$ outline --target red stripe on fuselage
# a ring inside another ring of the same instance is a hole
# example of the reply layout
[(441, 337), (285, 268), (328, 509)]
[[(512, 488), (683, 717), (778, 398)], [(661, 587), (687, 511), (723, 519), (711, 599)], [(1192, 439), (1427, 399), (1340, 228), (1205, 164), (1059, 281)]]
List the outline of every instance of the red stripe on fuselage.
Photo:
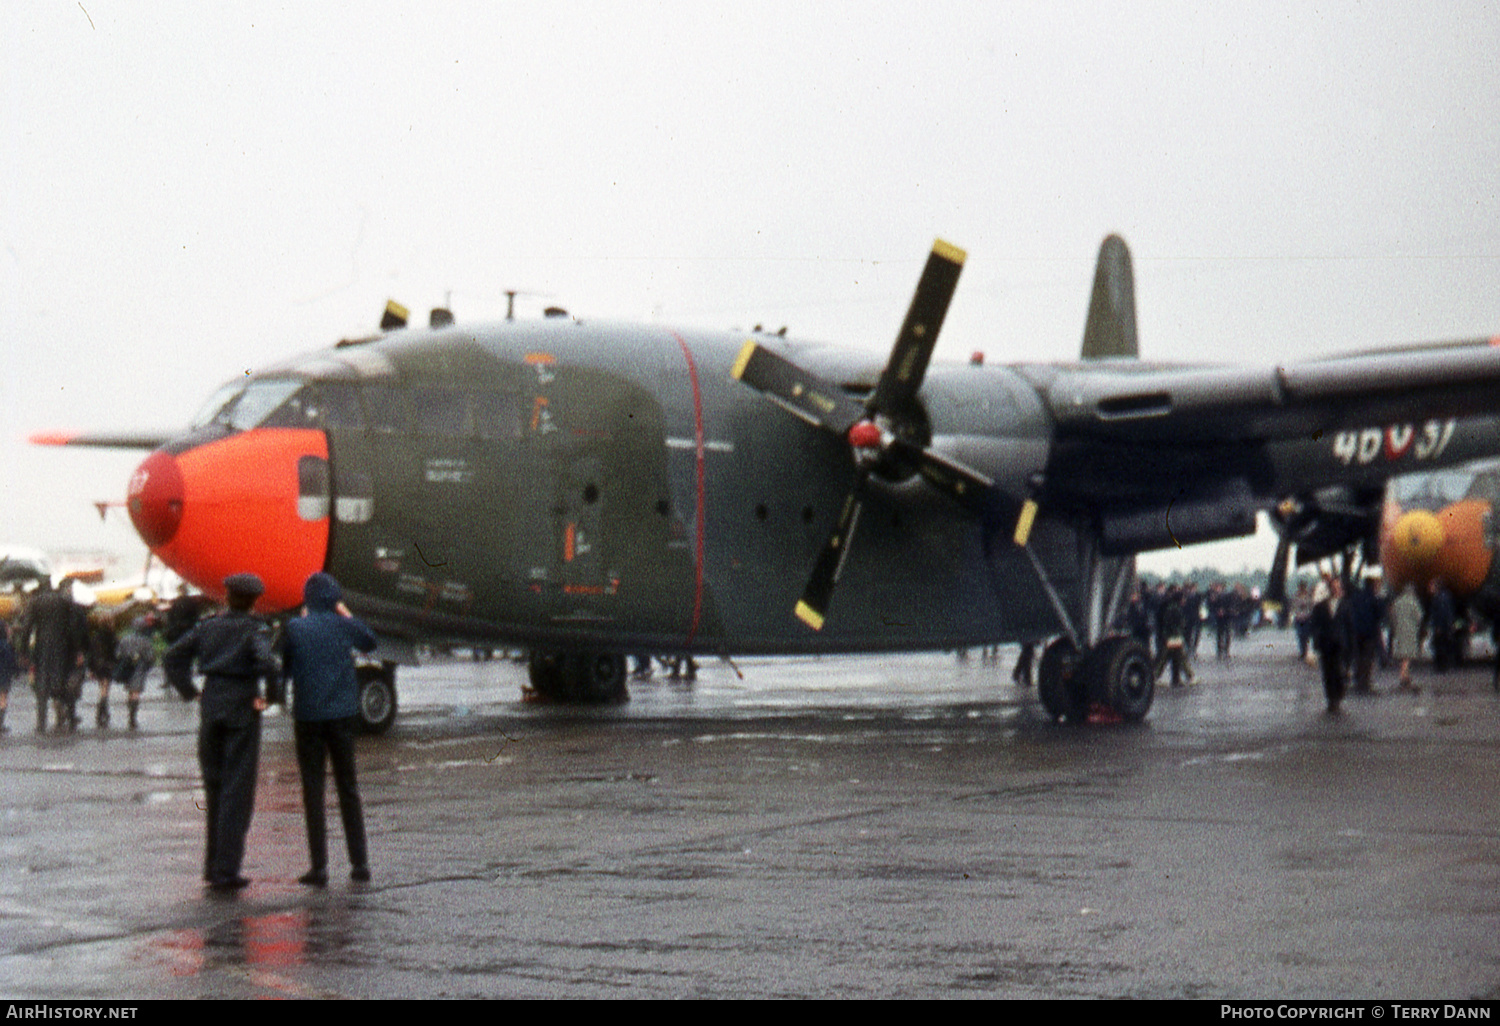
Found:
[(687, 364), (694, 410), (695, 496), (696, 500), (693, 615), (687, 638), (687, 646), (693, 645), (701, 622), (703, 594), (703, 578), (705, 543), (705, 477), (703, 412), (702, 399), (696, 364), (691, 351), (681, 336), (674, 332), (673, 337), (677, 342)]

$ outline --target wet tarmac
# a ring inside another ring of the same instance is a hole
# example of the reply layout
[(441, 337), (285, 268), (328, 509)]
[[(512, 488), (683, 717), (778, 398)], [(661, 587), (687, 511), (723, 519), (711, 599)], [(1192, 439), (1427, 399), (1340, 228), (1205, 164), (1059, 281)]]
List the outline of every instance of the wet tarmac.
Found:
[(257, 806), (245, 871), (255, 882), (231, 899), (206, 895), (199, 880), (202, 828), (193, 740), (197, 713), (153, 686), (139, 731), (82, 729), (71, 738), (33, 735), (31, 695), (18, 685), (0, 748), (0, 992), (9, 998), (778, 997), (1497, 998), (1500, 986), (1500, 707), (1487, 667), (1419, 677), (1420, 694), (1394, 692), (1394, 673), (1381, 674), (1376, 697), (1351, 697), (1342, 716), (1325, 715), (1316, 671), (1297, 662), (1289, 635), (1265, 630), (1243, 640), (1231, 662), (1200, 658), (1197, 687), (1162, 691), (1145, 725), (1073, 727), (1046, 722), (1031, 692), (1010, 683), (1013, 647), (996, 664), (946, 655), (705, 663), (694, 686), (660, 680), (633, 685), (633, 702), (619, 709), (576, 711), (522, 703), (523, 666), (456, 660), (402, 673), (402, 717), (389, 735), (361, 741), (361, 772), (375, 876), (367, 885), (348, 882), (336, 815), (330, 815), (333, 883), (324, 891), (297, 885), (306, 857), (289, 723), (283, 715), (267, 719)]

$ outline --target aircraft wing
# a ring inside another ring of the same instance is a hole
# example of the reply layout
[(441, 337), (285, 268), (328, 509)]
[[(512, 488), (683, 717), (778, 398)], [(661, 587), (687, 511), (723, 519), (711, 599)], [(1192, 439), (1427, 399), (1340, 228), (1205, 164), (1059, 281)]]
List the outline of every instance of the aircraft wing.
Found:
[(28, 440), (31, 444), (50, 446), (67, 446), (122, 449), (152, 451), (182, 433), (178, 431), (140, 432), (45, 432), (31, 435)]
[(1133, 442), (1171, 442), (1288, 439), (1336, 429), (1496, 412), (1500, 382), (1500, 338), (1358, 353), (1277, 367), (1170, 368), (1131, 361), (1061, 369), (1050, 380), (1039, 382), (1056, 422), (1058, 436), (1091, 437)]
[(1026, 370), (1055, 420), (1051, 449), (1033, 497), (1051, 513), (1096, 521), (1107, 553), (1127, 553), (1253, 533), (1256, 513), (1288, 497), (1341, 488), (1349, 501), (1367, 505), (1387, 477), (1410, 470), (1451, 464), (1500, 451), (1500, 346), (1490, 339), (1352, 354), (1274, 367), (1169, 367), (1126, 359)]

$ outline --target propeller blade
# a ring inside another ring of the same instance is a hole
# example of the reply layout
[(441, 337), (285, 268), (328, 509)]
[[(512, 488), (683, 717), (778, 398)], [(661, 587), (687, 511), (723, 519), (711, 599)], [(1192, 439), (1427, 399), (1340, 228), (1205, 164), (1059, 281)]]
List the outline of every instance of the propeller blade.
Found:
[(841, 435), (864, 416), (864, 409), (836, 386), (805, 370), (776, 353), (751, 340), (745, 343), (731, 371), (731, 376), (757, 390), (806, 422)]
[(895, 414), (912, 403), (924, 377), (966, 257), (966, 252), (940, 239), (935, 241), (887, 365), (866, 409), (871, 413)]
[(380, 322), (380, 330), (385, 331), (406, 327), (408, 322), (409, 310), (394, 300), (389, 300)]
[(957, 460), (896, 436), (888, 444), (888, 451), (899, 460), (913, 464), (928, 484), (962, 504), (971, 506), (978, 502), (985, 491), (993, 487), (993, 479)]
[(1287, 581), (1292, 542), (1290, 537), (1284, 535), (1279, 539), (1271, 568), (1265, 596), (1269, 601), (1284, 605), (1287, 600)]
[(819, 556), (802, 596), (794, 610), (796, 616), (814, 630), (821, 630), (830, 604), (834, 588), (842, 571), (858, 521), (862, 503), (862, 494), (866, 475), (861, 474), (845, 501), (838, 521)]
[(1033, 498), (1028, 498), (1022, 506), (1013, 535), (1014, 545), (1023, 548), (1029, 543), (1029, 537), (1039, 510), (1039, 503)]

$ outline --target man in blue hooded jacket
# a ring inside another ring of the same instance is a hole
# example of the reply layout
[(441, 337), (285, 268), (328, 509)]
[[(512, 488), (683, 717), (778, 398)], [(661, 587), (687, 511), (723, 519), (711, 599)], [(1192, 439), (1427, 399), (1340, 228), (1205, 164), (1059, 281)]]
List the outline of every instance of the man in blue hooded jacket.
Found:
[(357, 728), (358, 686), (351, 650), (372, 652), (378, 643), (373, 633), (341, 603), (342, 590), (333, 576), (321, 572), (312, 574), (304, 585), (304, 614), (286, 623), (283, 635), (283, 671), (293, 688), (294, 729), (312, 868), (298, 880), (313, 887), (327, 885), (327, 852), (324, 803), (325, 767), (331, 763), (353, 880), (366, 881), (370, 878), (365, 830), (355, 768), (355, 736)]

